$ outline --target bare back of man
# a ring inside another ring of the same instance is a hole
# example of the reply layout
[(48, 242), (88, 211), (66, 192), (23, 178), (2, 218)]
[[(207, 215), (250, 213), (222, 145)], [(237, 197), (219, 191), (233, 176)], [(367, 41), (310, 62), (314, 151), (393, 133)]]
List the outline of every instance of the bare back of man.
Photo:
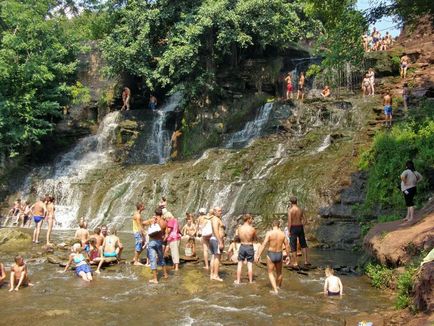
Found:
[(256, 229), (252, 226), (253, 220), (252, 216), (249, 214), (245, 214), (243, 218), (244, 220), (244, 224), (238, 228), (238, 235), (240, 239), (241, 243), (239, 250), (238, 256), (237, 277), (235, 284), (240, 284), (241, 279), (242, 267), (244, 261), (247, 260), (249, 283), (253, 283), (253, 272), (254, 250), (253, 241), (256, 240)]
[(81, 228), (77, 230), (75, 234), (75, 239), (80, 240), (81, 243), (84, 248), (85, 243), (89, 240), (89, 233), (87, 229)]
[(41, 227), (43, 223), (44, 218), (46, 214), (46, 206), (42, 199), (36, 202), (35, 202), (31, 208), (32, 213), (35, 224), (35, 229), (33, 233), (33, 242), (35, 243), (39, 243), (39, 238)]
[(288, 228), (290, 235), (291, 259), (294, 263), (293, 267), (298, 267), (296, 254), (297, 250), (297, 240), (299, 241), (302, 249), (305, 261), (305, 265), (309, 265), (307, 255), (307, 245), (304, 232), (304, 215), (302, 210), (297, 204), (297, 197), (291, 197), (290, 200), (291, 205), (288, 209)]

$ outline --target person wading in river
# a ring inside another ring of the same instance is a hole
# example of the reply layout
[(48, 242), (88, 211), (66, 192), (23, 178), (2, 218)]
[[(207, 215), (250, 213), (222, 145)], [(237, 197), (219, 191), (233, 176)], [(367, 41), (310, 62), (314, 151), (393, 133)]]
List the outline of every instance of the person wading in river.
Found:
[(55, 214), (54, 197), (52, 196), (51, 195), (48, 199), (48, 203), (46, 207), (47, 211), (46, 212), (46, 217), (48, 225), (47, 228), (47, 240), (46, 244), (48, 245), (52, 245), (51, 241), (50, 243), (51, 237), (51, 235), (54, 224), (56, 222), (55, 218)]
[(155, 216), (148, 220), (143, 222), (143, 225), (149, 225), (148, 231), (149, 241), (148, 248), (150, 265), (153, 273), (153, 278), (148, 282), (151, 283), (158, 284), (157, 269), (157, 265), (162, 266), (164, 278), (168, 278), (168, 275), (164, 259), (163, 242), (166, 231), (167, 226), (167, 222), (164, 220), (162, 210), (160, 207), (155, 210)]
[(298, 267), (297, 258), (296, 251), (297, 253), (297, 239), (299, 239), (305, 261), (305, 265), (311, 265), (308, 261), (307, 250), (307, 245), (304, 232), (304, 227), (303, 223), (304, 215), (303, 211), (297, 206), (297, 197), (290, 197), (290, 205), (288, 208), (288, 228), (290, 235), (291, 259), (293, 263), (293, 267)]
[(43, 223), (44, 217), (46, 214), (46, 206), (44, 203), (44, 197), (41, 198), (36, 202), (32, 205), (31, 209), (35, 224), (35, 229), (33, 233), (33, 240), (32, 238), (33, 243), (39, 243), (39, 238), (41, 227)]
[(212, 256), (210, 264), (210, 280), (223, 281), (219, 276), (218, 271), (219, 273), (219, 268), (221, 257), (224, 247), (224, 225), (221, 219), (222, 214), (222, 210), (219, 206), (213, 209), (215, 214), (211, 220), (212, 231), (212, 235), (210, 239), (210, 249)]
[(206, 209), (204, 208), (199, 209), (198, 228), (197, 233), (199, 237), (201, 237), (202, 244), (203, 250), (204, 264), (204, 268), (208, 270), (209, 268), (209, 259), (208, 252), (210, 249), (210, 239), (212, 235), (212, 226), (211, 221), (214, 214), (214, 210), (210, 209), (209, 213), (210, 214), (206, 215)]
[(243, 218), (244, 224), (238, 228), (237, 232), (241, 242), (241, 245), (239, 249), (238, 257), (237, 274), (237, 279), (233, 282), (236, 284), (240, 284), (241, 279), (242, 267), (245, 260), (247, 260), (249, 283), (253, 283), (253, 264), (255, 256), (253, 243), (256, 239), (256, 229), (252, 226), (253, 222), (253, 217), (249, 214), (245, 214)]
[(143, 249), (143, 248), (145, 241), (145, 235), (143, 227), (143, 223), (141, 215), (144, 209), (144, 204), (140, 202), (136, 204), (136, 210), (133, 216), (132, 220), (133, 230), (135, 242), (135, 248), (133, 260), (133, 265), (137, 265), (138, 266), (143, 265), (140, 261), (140, 255)]
[[(259, 249), (255, 258), (255, 262), (259, 262), (262, 252), (268, 244), (267, 262), (268, 274), (271, 284), (273, 288), (273, 292), (277, 294), (280, 287), (281, 287), (283, 278), (282, 273), (283, 258), (282, 249), (285, 244), (285, 249), (288, 258), (290, 254), (288, 240), (285, 234), (280, 228), (280, 221), (276, 219), (273, 223), (273, 229), (267, 232), (264, 241)], [(275, 271), (276, 275), (273, 275)]]
[(100, 269), (104, 262), (105, 261), (107, 261), (107, 258), (116, 258), (116, 260), (120, 260), (121, 255), (123, 248), (123, 246), (118, 236), (117, 235), (117, 230), (113, 227), (112, 227), (109, 235), (105, 237), (102, 246), (100, 247), (101, 257), (100, 263), (98, 265), (97, 270), (94, 272), (100, 274)]

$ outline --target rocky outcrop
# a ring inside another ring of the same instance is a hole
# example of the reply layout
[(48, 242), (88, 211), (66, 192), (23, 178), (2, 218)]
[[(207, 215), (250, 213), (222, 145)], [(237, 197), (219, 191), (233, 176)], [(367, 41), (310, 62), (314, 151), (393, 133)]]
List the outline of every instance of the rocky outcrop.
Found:
[(402, 220), (385, 223), (380, 223), (374, 226), (368, 233), (364, 240), (364, 247), (379, 261), (383, 264), (388, 266), (395, 267), (404, 265), (411, 261), (412, 257), (424, 250), (430, 250), (434, 244), (434, 203), (432, 203), (420, 214), (424, 213), (431, 208), (431, 212), (424, 217), (418, 216), (414, 224), (405, 224)]
[(24, 247), (28, 247), (31, 243), (31, 237), (29, 234), (13, 229), (8, 228), (0, 229), (0, 245), (3, 250), (16, 250)]
[(424, 264), (420, 269), (413, 287), (414, 299), (414, 305), (419, 311), (423, 311), (434, 312), (434, 261)]

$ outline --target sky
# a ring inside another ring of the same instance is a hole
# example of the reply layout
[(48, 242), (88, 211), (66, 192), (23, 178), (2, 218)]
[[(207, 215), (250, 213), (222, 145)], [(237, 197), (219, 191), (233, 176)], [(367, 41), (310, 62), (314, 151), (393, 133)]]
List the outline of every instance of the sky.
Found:
[[(398, 36), (400, 33), (400, 28), (395, 27), (397, 23), (393, 22), (393, 17), (384, 17), (384, 18), (378, 21), (373, 25), (368, 26), (371, 32), (374, 26), (379, 30), (381, 31), (382, 35), (384, 35), (387, 31), (394, 37)], [(365, 10), (370, 8), (373, 3), (375, 4), (376, 1), (368, 0), (357, 0), (357, 2), (356, 7), (360, 10)]]

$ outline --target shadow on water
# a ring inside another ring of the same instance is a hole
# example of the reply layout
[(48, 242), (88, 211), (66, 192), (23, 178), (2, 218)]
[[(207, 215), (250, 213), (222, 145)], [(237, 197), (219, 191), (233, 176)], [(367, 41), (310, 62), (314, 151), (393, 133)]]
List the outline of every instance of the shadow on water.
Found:
[[(41, 250), (39, 246), (22, 253), (29, 262), (30, 277), (36, 286), (10, 294), (4, 285), (0, 290), (0, 305), (2, 309), (2, 324), (11, 324), (22, 325), (28, 323), (35, 325), (75, 325), (77, 322), (96, 325), (136, 325), (149, 324), (170, 325), (174, 323), (181, 325), (253, 325), (270, 323), (292, 325), (342, 325), (344, 318), (362, 312), (371, 313), (389, 308), (391, 304), (390, 298), (370, 286), (366, 278), (358, 276), (341, 276), (344, 287), (344, 298), (324, 298), (321, 292), (324, 280), (323, 272), (316, 270), (310, 271), (307, 276), (285, 270), (282, 290), (277, 296), (269, 293), (270, 289), (266, 269), (262, 266), (254, 266), (255, 284), (247, 284), (246, 269), (243, 273), (243, 284), (236, 286), (232, 283), (235, 277), (235, 266), (223, 266), (221, 272), (224, 282), (210, 282), (208, 275), (200, 263), (183, 265), (178, 273), (171, 270), (169, 280), (161, 280), (160, 285), (147, 285), (151, 275), (149, 268), (127, 265), (113, 266), (104, 270), (91, 284), (86, 284), (76, 277), (72, 271), (62, 274), (60, 267), (47, 263), (41, 259), (29, 259)], [(320, 267), (327, 264), (348, 265), (355, 264), (358, 257), (354, 253), (342, 251), (325, 251), (311, 250), (311, 260)], [(122, 232), (120, 236), (125, 246), (124, 258), (131, 259), (133, 252), (133, 235)], [(2, 261), (8, 268), (13, 260), (13, 254), (1, 252)], [(62, 231), (55, 235), (55, 240), (59, 242), (71, 236), (72, 231)]]

